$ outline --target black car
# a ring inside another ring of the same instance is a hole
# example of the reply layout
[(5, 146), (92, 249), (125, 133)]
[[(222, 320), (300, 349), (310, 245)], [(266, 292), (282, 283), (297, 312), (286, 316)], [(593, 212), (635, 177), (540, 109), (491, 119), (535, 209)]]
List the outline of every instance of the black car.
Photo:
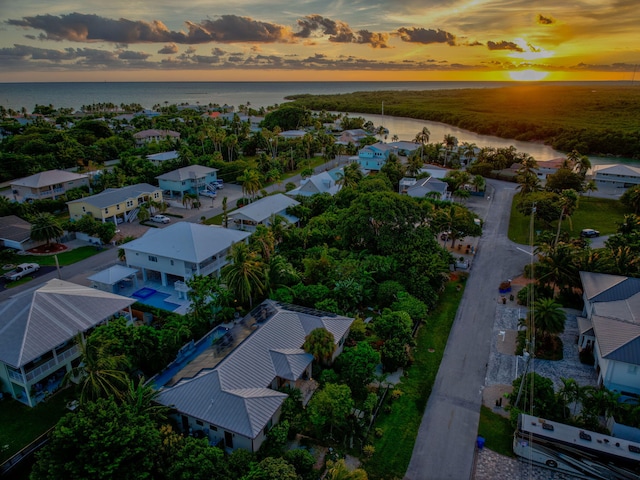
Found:
[(592, 229), (583, 229), (580, 234), (581, 237), (588, 238), (598, 237), (600, 234), (600, 232), (596, 230)]

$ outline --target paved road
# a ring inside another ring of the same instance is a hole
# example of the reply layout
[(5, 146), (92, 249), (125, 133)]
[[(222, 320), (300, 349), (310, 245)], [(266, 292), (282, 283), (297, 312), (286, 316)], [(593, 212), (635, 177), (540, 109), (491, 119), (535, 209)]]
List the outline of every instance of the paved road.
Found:
[(418, 434), (411, 461), (405, 476), (406, 480), (439, 479), (467, 480), (471, 476), (483, 389), (490, 349), (490, 344), (500, 280), (519, 276), (530, 257), (507, 238), (511, 202), (516, 186), (512, 183), (488, 180), (488, 192), (483, 209), (477, 212), (485, 219), (484, 228), (463, 297), (454, 322), (436, 379)]

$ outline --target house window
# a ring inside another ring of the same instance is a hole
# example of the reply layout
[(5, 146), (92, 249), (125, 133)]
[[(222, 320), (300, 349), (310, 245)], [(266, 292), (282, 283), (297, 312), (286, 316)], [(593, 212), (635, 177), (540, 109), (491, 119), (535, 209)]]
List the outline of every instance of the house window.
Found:
[(199, 420), (196, 420), (196, 425), (201, 426), (203, 426), (203, 422)]
[(105, 208), (104, 211), (105, 214), (108, 214), (109, 213), (109, 209), (107, 208)]
[(149, 255), (148, 258), (149, 261), (152, 262), (156, 262), (157, 264), (158, 260), (157, 256), (153, 256)]
[(116, 208), (119, 212), (120, 208), (120, 204), (119, 203), (116, 207)]
[(170, 260), (170, 263), (173, 267), (174, 263), (174, 260)]
[(128, 207), (132, 207), (133, 206), (133, 202), (132, 200), (128, 200), (126, 203), (127, 208)]
[(211, 431), (218, 431), (218, 428), (215, 426), (210, 424), (209, 427)]
[(86, 212), (86, 209), (83, 205), (82, 209), (83, 213)]
[(628, 372), (626, 372), (633, 375), (637, 374), (637, 372), (638, 366), (636, 365), (629, 365), (628, 368)]
[(159, 195), (156, 191), (154, 194), (154, 198), (156, 198), (156, 200), (159, 196)]

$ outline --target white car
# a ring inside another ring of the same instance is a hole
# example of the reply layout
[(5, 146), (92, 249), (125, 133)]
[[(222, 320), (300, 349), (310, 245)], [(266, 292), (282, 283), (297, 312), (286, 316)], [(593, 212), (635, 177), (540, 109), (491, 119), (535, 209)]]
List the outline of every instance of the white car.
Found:
[(157, 214), (159, 215), (154, 215), (151, 219), (153, 222), (166, 224), (170, 222), (170, 218), (168, 216)]
[(199, 192), (199, 195), (202, 196), (214, 198), (217, 196), (215, 192), (212, 192), (208, 190), (203, 190)]
[(40, 266), (36, 263), (24, 263), (18, 265), (15, 269), (9, 272), (4, 275), (7, 280), (14, 281), (18, 280), (26, 276), (39, 270)]

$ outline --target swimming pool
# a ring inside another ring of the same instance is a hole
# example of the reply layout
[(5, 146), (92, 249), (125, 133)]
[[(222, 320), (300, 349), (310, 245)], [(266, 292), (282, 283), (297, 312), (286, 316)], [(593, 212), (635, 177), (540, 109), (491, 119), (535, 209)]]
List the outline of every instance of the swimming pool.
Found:
[(166, 301), (166, 300), (170, 295), (155, 291), (154, 293), (141, 299), (139, 296), (134, 297), (136, 301), (144, 304), (165, 310), (170, 311), (174, 311), (181, 306), (178, 304)]

